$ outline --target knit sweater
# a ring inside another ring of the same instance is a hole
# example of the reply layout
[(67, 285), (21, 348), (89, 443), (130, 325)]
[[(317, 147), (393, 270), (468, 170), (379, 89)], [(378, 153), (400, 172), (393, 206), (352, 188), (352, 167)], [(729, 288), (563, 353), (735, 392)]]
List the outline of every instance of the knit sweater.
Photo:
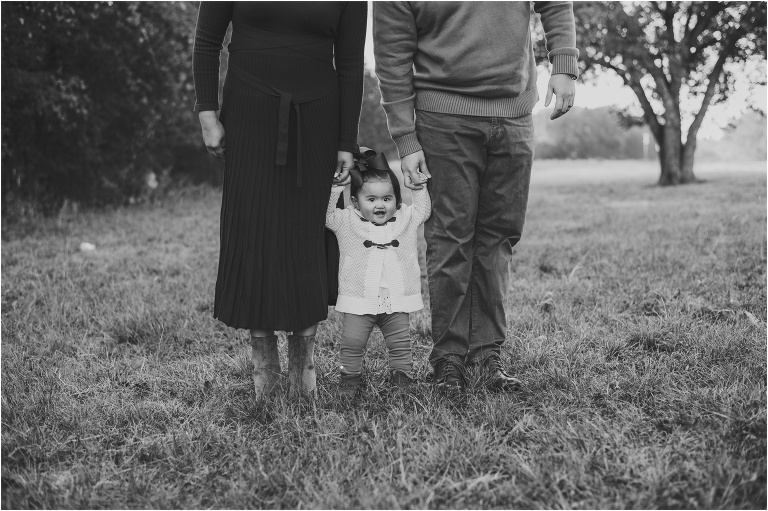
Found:
[[(414, 190), (412, 206), (401, 205), (391, 220), (381, 226), (367, 221), (352, 205), (343, 210), (335, 207), (341, 191), (333, 189), (326, 214), (326, 226), (336, 234), (340, 250), (339, 291), (336, 307), (337, 311), (361, 315), (378, 313), (379, 307), (378, 295), (383, 271), (386, 275), (392, 312), (412, 312), (422, 309), (420, 269), (418, 264), (417, 237), (418, 228), (431, 214), (431, 203), (427, 189)], [(397, 239), (397, 246), (390, 245), (385, 248), (378, 248), (375, 244), (384, 245)], [(373, 243), (366, 247), (366, 240)]]
[(360, 108), (363, 91), (363, 43), (365, 38), (367, 7), (365, 2), (218, 2), (201, 2), (195, 35), (193, 66), (196, 97), (195, 111), (218, 110), (220, 54), (228, 26), (232, 23), (232, 36), (229, 48), (229, 69), (240, 68), (262, 79), (274, 88), (293, 93), (316, 89), (322, 89), (336, 81), (339, 85), (339, 133), (338, 150), (352, 152), (356, 151)]
[(373, 36), (377, 75), (390, 132), (401, 157), (422, 150), (415, 133), (414, 109), (440, 113), (481, 116), (518, 117), (530, 113), (538, 99), (536, 84), (537, 73), (530, 32), (531, 9), (540, 14), (553, 74), (568, 74), (575, 78), (578, 74), (574, 16), (571, 2), (409, 2), (375, 1), (373, 8)]

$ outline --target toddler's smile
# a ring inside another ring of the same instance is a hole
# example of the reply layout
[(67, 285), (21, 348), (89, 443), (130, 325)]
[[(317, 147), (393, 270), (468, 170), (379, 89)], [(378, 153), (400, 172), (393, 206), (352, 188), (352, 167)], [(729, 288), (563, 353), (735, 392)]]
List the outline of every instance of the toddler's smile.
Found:
[(364, 182), (358, 193), (357, 197), (353, 197), (353, 202), (363, 217), (367, 220), (376, 224), (384, 224), (393, 217), (397, 209), (396, 199), (393, 187), (391, 181), (377, 181)]

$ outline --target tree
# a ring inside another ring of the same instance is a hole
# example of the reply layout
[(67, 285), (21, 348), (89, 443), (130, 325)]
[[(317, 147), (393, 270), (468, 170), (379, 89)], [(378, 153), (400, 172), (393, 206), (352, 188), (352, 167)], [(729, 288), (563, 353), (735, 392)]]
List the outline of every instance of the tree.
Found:
[(765, 161), (768, 156), (766, 120), (764, 116), (753, 111), (748, 111), (723, 130), (723, 137), (718, 140), (709, 140), (698, 149), (698, 157), (708, 161)]
[[(577, 42), (587, 78), (602, 70), (612, 70), (633, 90), (642, 109), (642, 115), (637, 120), (648, 125), (658, 146), (661, 169), (659, 185), (676, 185), (695, 181), (693, 166), (697, 135), (710, 104), (727, 99), (735, 78), (730, 65), (741, 64), (753, 58), (766, 58), (766, 4), (762, 2), (653, 2), (598, 2), (576, 3), (574, 9), (577, 21)], [(699, 103), (688, 119), (680, 106), (683, 96)], [(686, 120), (691, 122), (684, 130)]]
[(66, 199), (92, 204), (118, 203), (140, 194), (145, 187), (147, 172), (173, 168), (178, 152), (203, 151), (191, 111), (194, 101), (191, 68), (192, 38), (196, 9), (187, 2), (2, 2), (2, 184), (4, 210), (9, 197), (29, 199), (51, 209)]
[(622, 128), (611, 107), (606, 106), (593, 109), (587, 109), (578, 107), (572, 108), (568, 115), (553, 122), (549, 119), (550, 112), (542, 110), (533, 115), (534, 129), (536, 139), (535, 158), (540, 159), (643, 159), (643, 128), (636, 126), (626, 129)]

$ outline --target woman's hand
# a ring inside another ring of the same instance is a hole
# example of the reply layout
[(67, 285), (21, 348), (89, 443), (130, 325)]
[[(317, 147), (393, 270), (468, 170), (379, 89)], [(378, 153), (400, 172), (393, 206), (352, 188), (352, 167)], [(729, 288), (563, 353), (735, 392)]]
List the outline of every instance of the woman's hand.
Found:
[(202, 111), (198, 113), (202, 131), (203, 140), (207, 150), (211, 154), (222, 160), (225, 160), (225, 131), (223, 126), (219, 121), (215, 111)]
[(344, 151), (338, 151), (337, 160), (337, 164), (333, 182), (333, 186), (347, 186), (351, 181), (349, 170), (354, 164), (354, 158), (351, 152)]

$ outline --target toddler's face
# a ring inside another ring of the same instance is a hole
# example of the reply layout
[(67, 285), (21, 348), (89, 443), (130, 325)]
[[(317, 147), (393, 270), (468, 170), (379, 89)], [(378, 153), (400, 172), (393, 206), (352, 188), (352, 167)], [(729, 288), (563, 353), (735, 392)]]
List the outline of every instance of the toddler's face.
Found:
[(396, 203), (396, 199), (393, 187), (390, 181), (370, 181), (363, 184), (356, 197), (352, 198), (355, 206), (366, 220), (378, 224), (382, 224), (388, 221), (395, 213), (397, 207)]

